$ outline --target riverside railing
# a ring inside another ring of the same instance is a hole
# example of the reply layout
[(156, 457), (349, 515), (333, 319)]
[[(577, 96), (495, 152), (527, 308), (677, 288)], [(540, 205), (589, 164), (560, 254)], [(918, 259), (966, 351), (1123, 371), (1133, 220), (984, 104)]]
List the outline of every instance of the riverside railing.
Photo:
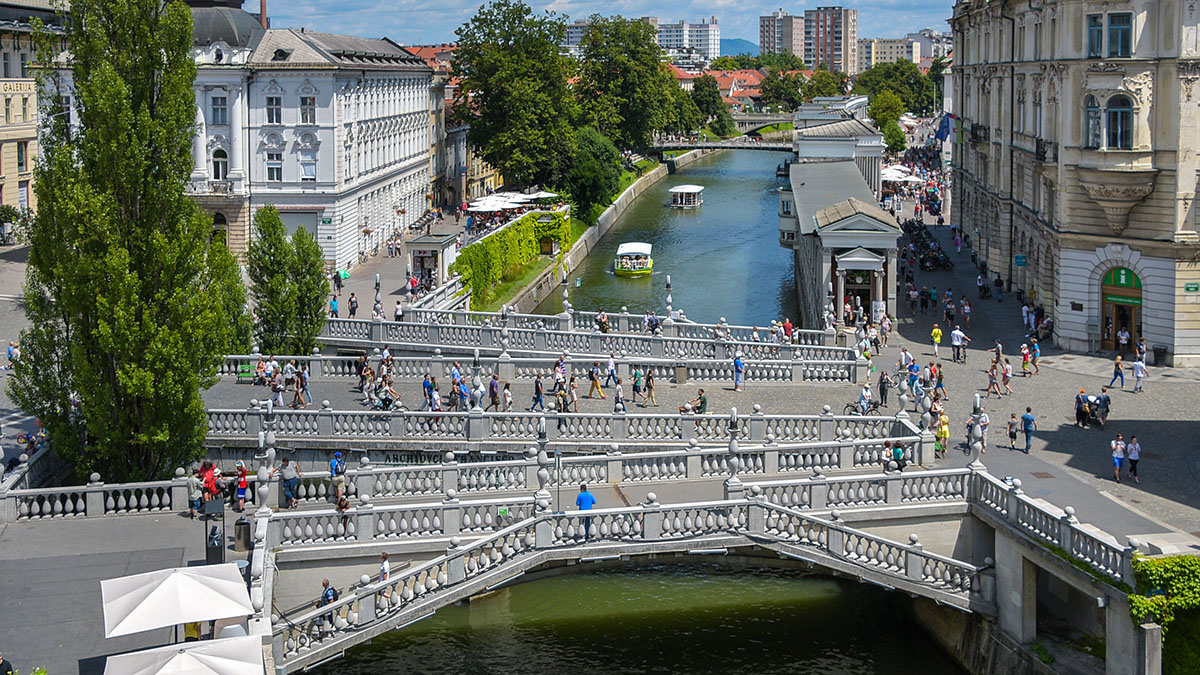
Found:
[(832, 346), (793, 344), (722, 338), (700, 338), (638, 333), (608, 333), (488, 325), (400, 322), (366, 319), (331, 319), (323, 325), (320, 341), (327, 347), (359, 349), (365, 351), (388, 345), (403, 349), (430, 351), (435, 348), (565, 353), (577, 358), (606, 358), (610, 355), (645, 357), (696, 359), (733, 359), (738, 353), (751, 360), (853, 361), (858, 358), (853, 348)]
[(737, 418), (735, 427), (730, 430), (731, 415), (695, 414), (690, 412), (638, 413), (566, 413), (549, 409), (545, 412), (484, 412), (480, 407), (464, 412), (333, 410), (324, 401), (320, 410), (274, 409), (270, 413), (262, 402), (255, 401), (246, 409), (208, 409), (209, 442), (225, 439), (255, 439), (272, 424), (276, 437), (282, 440), (318, 439), (323, 440), (399, 440), (504, 443), (536, 441), (543, 426), (549, 442), (591, 443), (595, 444), (660, 442), (725, 441), (732, 435), (745, 441), (786, 443), (854, 438), (885, 439), (892, 436), (906, 436), (922, 434), (903, 411), (895, 416), (833, 415), (829, 406), (819, 415), (788, 415), (764, 414), (756, 403), (751, 414)]
[(984, 471), (976, 471), (971, 478), (971, 504), (977, 513), (985, 514), (1008, 524), (1027, 537), (1041, 544), (1054, 547), (1108, 579), (1136, 587), (1132, 561), (1141, 543), (1132, 537), (1124, 547), (1112, 536), (1095, 528), (1082, 526), (1073, 507), (1069, 506), (1062, 509), (1030, 499), (1021, 489), (1022, 483), (1016, 478), (1009, 484)]
[[(818, 359), (814, 360), (745, 360), (743, 375), (747, 384), (851, 383), (862, 381), (866, 376), (866, 360), (850, 359), (842, 361)], [(734, 367), (730, 360), (622, 356), (614, 359), (618, 375), (628, 379), (636, 366), (645, 373), (653, 372), (655, 378), (677, 384), (733, 381)], [(539, 375), (550, 378), (557, 364), (558, 356), (527, 357), (515, 358), (505, 352), (495, 356), (479, 357), (480, 376), (486, 381), (494, 372), (503, 381), (531, 381)], [(430, 351), (427, 357), (392, 357), (390, 372), (399, 379), (419, 379), (428, 373), (448, 383), (455, 363), (474, 363), (461, 357), (446, 357), (438, 346), (424, 345)], [(280, 365), (293, 360), (297, 367), (307, 365), (311, 376), (327, 378), (356, 378), (358, 357), (317, 354), (307, 355), (274, 355)], [(218, 372), (219, 376), (247, 378), (265, 354), (227, 355)], [(563, 358), (566, 374), (586, 382), (596, 357), (568, 356)], [(368, 356), (368, 365), (378, 373), (381, 356), (377, 351)], [(461, 369), (464, 376), (470, 376), (469, 368)], [(602, 370), (606, 367), (606, 357), (600, 360)]]
[[(699, 550), (712, 545), (751, 545), (769, 539), (858, 567), (869, 574), (890, 577), (910, 588), (927, 588), (935, 597), (952, 598), (960, 606), (969, 606), (976, 587), (990, 586), (973, 582), (982, 571), (971, 564), (925, 551), (916, 540), (904, 545), (848, 526), (836, 519), (819, 518), (770, 503), (759, 494), (743, 499), (662, 504), (652, 492), (644, 503), (632, 507), (551, 513), (544, 502), (538, 510), (465, 545), (458, 537), (451, 538), (445, 554), (416, 567), (400, 571), (385, 581), (364, 584), (330, 604), (275, 618), (271, 633), (276, 664), (284, 672), (317, 662), (354, 643), (424, 616), (489, 584), (493, 586), (547, 561), (575, 558), (581, 553), (600, 549), (609, 554)], [(276, 544), (270, 535), (268, 545)]]

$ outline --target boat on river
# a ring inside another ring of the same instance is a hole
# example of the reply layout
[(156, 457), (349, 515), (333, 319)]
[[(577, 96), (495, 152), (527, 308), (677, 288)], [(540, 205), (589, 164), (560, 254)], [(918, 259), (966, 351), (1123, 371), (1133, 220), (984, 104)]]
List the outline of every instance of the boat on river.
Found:
[(651, 256), (652, 244), (641, 242), (625, 242), (618, 247), (614, 264), (614, 272), (617, 276), (634, 277), (648, 276), (652, 274), (653, 260)]
[(705, 187), (697, 185), (680, 185), (669, 189), (670, 197), (669, 206), (675, 208), (691, 209), (698, 208), (703, 202), (702, 193)]

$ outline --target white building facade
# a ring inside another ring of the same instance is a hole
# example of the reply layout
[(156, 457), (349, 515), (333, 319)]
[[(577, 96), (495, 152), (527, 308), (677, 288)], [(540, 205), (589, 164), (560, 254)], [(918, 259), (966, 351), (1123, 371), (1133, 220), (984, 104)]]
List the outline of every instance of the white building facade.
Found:
[(215, 229), (225, 229), (227, 241), (235, 254), (244, 251), (250, 237), (252, 215), (266, 204), (274, 204), (291, 232), (303, 227), (315, 234), (329, 265), (347, 269), (357, 263), (360, 251), (371, 249), (424, 213), (430, 202), (430, 116), (432, 71), (425, 63), (391, 41), (317, 33), (301, 29), (265, 30), (233, 0), (228, 7), (194, 7), (195, 33), (197, 128), (193, 152), (194, 166), (188, 188), (203, 207), (213, 213)]
[(998, 12), (994, 6), (960, 1), (954, 11), (953, 107), (963, 126), (963, 142), (954, 145), (952, 219), (970, 234), (990, 277), (1000, 279), (1041, 306), (1054, 322), (1057, 345), (1079, 351), (1115, 350), (1121, 329), (1146, 340), (1155, 362), (1177, 365), (1200, 365), (1200, 221), (1195, 204), (1200, 165), (1195, 149), (1200, 143), (1200, 11), (1195, 4), (1136, 1), (1101, 2), (1089, 0), (1050, 4), (1018, 2)]

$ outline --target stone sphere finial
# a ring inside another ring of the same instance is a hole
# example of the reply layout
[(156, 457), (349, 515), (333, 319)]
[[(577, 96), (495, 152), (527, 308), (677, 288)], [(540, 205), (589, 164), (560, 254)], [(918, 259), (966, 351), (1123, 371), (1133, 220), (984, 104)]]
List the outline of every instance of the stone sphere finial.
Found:
[(911, 533), (909, 536), (909, 540), (910, 544), (915, 545), (919, 543), (919, 536), (915, 533)]
[(450, 488), (445, 491), (447, 499), (451, 500), (455, 499), (457, 495), (457, 491), (453, 488)]

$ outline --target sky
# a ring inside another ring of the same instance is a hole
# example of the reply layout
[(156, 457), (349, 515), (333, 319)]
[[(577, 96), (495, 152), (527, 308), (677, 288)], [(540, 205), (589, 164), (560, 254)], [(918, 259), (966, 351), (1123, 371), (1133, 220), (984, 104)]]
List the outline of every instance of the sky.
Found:
[[(479, 0), (268, 0), (268, 12), (274, 28), (307, 27), (323, 31), (370, 37), (386, 37), (406, 45), (453, 42), (455, 29), (467, 20), (483, 2)], [(546, 2), (525, 0), (536, 10), (547, 9), (569, 16), (571, 20), (597, 13), (638, 17), (653, 16), (672, 22), (684, 19), (694, 22), (714, 15), (720, 25), (722, 38), (742, 38), (758, 43), (758, 17), (782, 8), (795, 16), (807, 9), (836, 4), (836, 0), (812, 0), (808, 5), (732, 0), (685, 0), (674, 2), (659, 0), (557, 0)], [(842, 3), (844, 7), (858, 10), (859, 38), (895, 38), (928, 26), (946, 32), (954, 0), (871, 0)], [(245, 10), (257, 13), (259, 3), (255, 0), (246, 0)]]

